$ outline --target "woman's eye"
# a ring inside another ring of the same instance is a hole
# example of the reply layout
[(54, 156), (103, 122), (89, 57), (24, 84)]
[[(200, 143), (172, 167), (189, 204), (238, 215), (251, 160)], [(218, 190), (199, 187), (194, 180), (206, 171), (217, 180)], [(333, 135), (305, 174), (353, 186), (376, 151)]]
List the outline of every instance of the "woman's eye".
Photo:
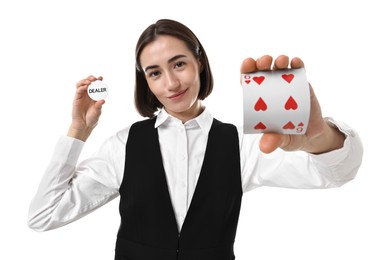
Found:
[(151, 72), (148, 74), (150, 78), (151, 77), (156, 77), (160, 75), (160, 72), (158, 71), (154, 71), (152, 72)]
[(181, 61), (177, 62), (176, 61), (175, 68), (180, 68), (185, 65), (185, 62)]

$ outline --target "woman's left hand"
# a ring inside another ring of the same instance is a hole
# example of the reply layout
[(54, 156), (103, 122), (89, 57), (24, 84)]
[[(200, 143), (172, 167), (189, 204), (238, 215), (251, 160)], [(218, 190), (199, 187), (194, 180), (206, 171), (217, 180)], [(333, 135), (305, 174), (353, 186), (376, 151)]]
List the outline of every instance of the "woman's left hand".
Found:
[[(279, 148), (289, 151), (301, 150), (312, 153), (322, 153), (341, 148), (345, 138), (344, 134), (334, 127), (327, 123), (322, 116), (321, 108), (311, 85), (309, 85), (310, 89), (311, 106), (310, 117), (308, 127), (305, 135), (289, 135), (274, 133), (264, 133), (260, 142), (260, 150), (266, 153), (270, 153)], [(288, 56), (282, 55), (276, 58), (274, 62), (272, 56), (266, 55), (255, 60), (251, 58), (248, 58), (244, 60), (241, 66), (241, 73), (250, 73), (258, 71), (276, 70), (292, 68), (294, 69), (304, 67), (303, 61), (299, 58), (294, 58), (290, 61)]]

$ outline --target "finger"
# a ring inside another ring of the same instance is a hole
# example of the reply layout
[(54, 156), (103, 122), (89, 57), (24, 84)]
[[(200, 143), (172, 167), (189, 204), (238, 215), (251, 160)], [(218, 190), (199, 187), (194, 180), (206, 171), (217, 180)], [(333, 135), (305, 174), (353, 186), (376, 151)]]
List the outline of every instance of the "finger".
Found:
[(252, 58), (247, 58), (242, 62), (240, 70), (242, 74), (243, 73), (250, 73), (256, 71), (256, 64), (254, 59)]
[(298, 68), (302, 68), (304, 67), (304, 63), (300, 58), (296, 57), (292, 59), (291, 62), (291, 68), (297, 69)]
[(94, 106), (94, 108), (92, 112), (93, 116), (92, 114), (93, 119), (94, 117), (93, 121), (97, 122), (102, 113), (102, 107), (105, 102), (105, 100), (98, 100), (100, 101), (96, 101), (93, 106)]
[(277, 57), (274, 63), (274, 69), (287, 69), (289, 64), (289, 57), (285, 55), (281, 55)]
[(100, 75), (97, 79), (95, 76), (91, 75), (87, 77), (88, 78), (83, 79), (78, 82), (77, 82), (76, 86), (79, 87), (83, 85), (87, 85), (87, 86), (91, 84), (91, 82), (95, 81), (96, 80), (101, 80), (104, 78), (101, 76)]
[(85, 79), (91, 80), (89, 81), (94, 81), (98, 79), (94, 76), (92, 75), (89, 76)]
[(266, 70), (270, 70), (271, 68), (273, 59), (272, 56), (268, 55), (265, 55), (256, 60), (256, 66), (257, 70), (265, 71)]
[(76, 94), (82, 94), (86, 92), (87, 91), (88, 85), (80, 85), (76, 90)]
[(77, 87), (76, 92), (74, 96), (74, 101), (78, 101), (83, 99), (85, 96), (87, 100), (88, 99), (91, 100), (87, 94), (87, 86), (82, 86), (78, 88)]
[(94, 105), (95, 107), (98, 111), (101, 111), (102, 107), (105, 103), (105, 100), (98, 100), (100, 101), (96, 101)]
[(281, 134), (271, 133), (266, 133), (261, 137), (259, 146), (261, 151), (265, 153), (270, 153), (277, 149), (278, 148), (283, 146), (283, 144), (286, 140), (286, 136)]
[(87, 86), (91, 84), (91, 81), (88, 79), (84, 79), (80, 80), (80, 81), (76, 83), (76, 87), (78, 88), (83, 86)]

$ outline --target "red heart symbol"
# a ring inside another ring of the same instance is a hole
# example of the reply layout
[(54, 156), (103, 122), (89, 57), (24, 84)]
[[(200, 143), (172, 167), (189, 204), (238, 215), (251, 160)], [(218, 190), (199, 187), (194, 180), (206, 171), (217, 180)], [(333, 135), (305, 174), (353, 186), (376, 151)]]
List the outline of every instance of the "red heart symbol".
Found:
[(284, 74), (283, 73), (282, 78), (289, 83), (291, 83), (292, 79), (293, 81), (294, 75), (295, 74)]
[(263, 76), (257, 76), (253, 77), (253, 79), (256, 83), (260, 85), (265, 79), (265, 77)]
[(295, 110), (299, 107), (298, 106), (296, 102), (291, 95), (285, 104), (285, 109), (288, 110), (292, 109)]
[(258, 130), (262, 130), (266, 129), (266, 126), (261, 122), (259, 122), (259, 123), (255, 125), (254, 129)]
[(255, 110), (258, 111), (262, 110), (263, 111), (267, 110), (267, 106), (263, 99), (261, 98), (259, 98), (254, 107)]
[(284, 130), (289, 129), (294, 129), (295, 127), (295, 126), (290, 120), (288, 123), (283, 126), (283, 129), (286, 129)]
[(299, 127), (303, 127), (304, 125), (302, 122), (298, 124)]
[(251, 81), (249, 80), (245, 80), (245, 83), (249, 84)]

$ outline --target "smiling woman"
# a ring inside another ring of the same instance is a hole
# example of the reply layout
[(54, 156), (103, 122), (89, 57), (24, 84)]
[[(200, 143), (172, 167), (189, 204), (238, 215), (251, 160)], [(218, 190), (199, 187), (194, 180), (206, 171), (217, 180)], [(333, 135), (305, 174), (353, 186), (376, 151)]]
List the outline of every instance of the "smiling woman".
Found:
[[(142, 116), (150, 118), (132, 124), (108, 139), (94, 155), (77, 164), (84, 143), (98, 123), (104, 100), (94, 101), (87, 96), (87, 87), (94, 82), (103, 78), (90, 76), (78, 82), (73, 106), (72, 121), (67, 136), (59, 139), (54, 154), (30, 207), (29, 216), (29, 227), (40, 231), (54, 229), (79, 219), (120, 195), (120, 206), (121, 224), (117, 235), (115, 259), (153, 259), (166, 260), (173, 259), (228, 260), (235, 259), (233, 250), (243, 193), (262, 186), (301, 188), (328, 188), (341, 186), (354, 178), (361, 163), (362, 148), (359, 136), (350, 128), (331, 119), (322, 119), (321, 109), (315, 95), (311, 96), (311, 116), (306, 136), (292, 136), (269, 133), (262, 135), (244, 135), (242, 129), (215, 119), (201, 103), (212, 92), (213, 78), (205, 51), (196, 36), (184, 24), (171, 20), (160, 20), (146, 29), (139, 38), (136, 49), (136, 74), (135, 97), (137, 109)], [(255, 60), (247, 57), (242, 64), (240, 72), (245, 73), (262, 70), (300, 68), (305, 66), (300, 58), (294, 58), (291, 62), (287, 56), (280, 56), (274, 61), (271, 56), (267, 55)], [(276, 151), (267, 157), (262, 153)]]
[[(164, 106), (154, 95), (149, 89), (150, 85), (149, 76), (153, 77), (160, 74), (160, 64), (145, 64), (142, 62), (151, 62), (150, 55), (154, 55), (154, 62), (161, 62), (162, 57), (167, 64), (164, 64), (164, 68), (169, 67), (175, 67), (175, 72), (182, 71), (186, 75), (185, 67), (191, 70), (193, 65), (195, 70), (194, 74), (189, 70), (190, 77), (199, 77), (198, 96), (198, 100), (204, 100), (212, 92), (213, 86), (213, 78), (208, 59), (204, 48), (198, 39), (190, 29), (180, 23), (176, 23), (172, 25), (170, 20), (161, 20), (150, 26), (143, 32), (138, 41), (136, 48), (136, 89), (135, 87), (136, 107), (141, 115), (147, 117), (153, 117), (156, 111)], [(175, 78), (170, 74), (171, 70), (169, 69), (166, 80), (170, 80), (169, 84), (176, 84)], [(151, 71), (153, 75), (149, 74), (147, 70), (156, 68), (159, 70)], [(158, 44), (153, 43), (155, 40), (159, 40)], [(201, 106), (197, 103), (190, 105)], [(168, 52), (163, 54), (160, 50)], [(142, 51), (146, 48), (146, 52)]]
[(140, 60), (143, 67), (150, 90), (168, 113), (185, 122), (199, 115), (203, 110), (198, 96), (200, 89), (200, 73), (201, 63), (190, 51), (184, 42), (174, 37), (168, 36), (159, 36), (154, 42), (150, 43), (143, 49)]

